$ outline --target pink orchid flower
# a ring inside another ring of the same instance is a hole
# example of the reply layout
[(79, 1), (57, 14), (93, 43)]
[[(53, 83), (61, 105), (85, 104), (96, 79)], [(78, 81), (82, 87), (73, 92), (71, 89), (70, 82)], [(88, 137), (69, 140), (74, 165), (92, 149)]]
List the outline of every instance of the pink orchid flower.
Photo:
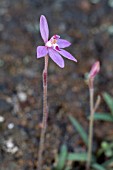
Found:
[(44, 40), (45, 46), (38, 46), (37, 49), (37, 58), (40, 58), (46, 56), (48, 53), (50, 57), (59, 67), (63, 68), (64, 66), (64, 61), (62, 57), (61, 56), (61, 55), (70, 60), (72, 60), (76, 62), (78, 61), (70, 54), (70, 53), (63, 49), (61, 49), (69, 46), (72, 44), (69, 41), (62, 39), (61, 40), (59, 35), (56, 35), (52, 36), (50, 40), (48, 40), (49, 36), (49, 30), (47, 21), (45, 17), (46, 16), (41, 15), (40, 20), (40, 31), (42, 39)]

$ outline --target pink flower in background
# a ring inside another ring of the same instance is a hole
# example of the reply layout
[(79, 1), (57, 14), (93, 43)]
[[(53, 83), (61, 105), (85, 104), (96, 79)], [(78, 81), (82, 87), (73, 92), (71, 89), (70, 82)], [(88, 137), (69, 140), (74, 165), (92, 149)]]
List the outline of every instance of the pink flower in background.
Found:
[(38, 46), (37, 49), (37, 58), (40, 58), (46, 56), (48, 53), (50, 57), (59, 67), (63, 68), (64, 66), (64, 61), (62, 57), (61, 56), (61, 55), (70, 60), (72, 60), (76, 62), (78, 61), (70, 54), (70, 53), (63, 49), (64, 48), (69, 46), (72, 44), (69, 41), (62, 39), (61, 40), (59, 35), (56, 35), (52, 36), (50, 40), (48, 40), (49, 36), (49, 30), (47, 21), (45, 17), (46, 16), (41, 15), (40, 20), (40, 31), (43, 41), (44, 39), (45, 46)]
[(97, 75), (100, 70), (100, 62), (98, 61), (96, 61), (93, 65), (89, 74), (89, 78), (93, 78), (94, 79), (96, 75)]

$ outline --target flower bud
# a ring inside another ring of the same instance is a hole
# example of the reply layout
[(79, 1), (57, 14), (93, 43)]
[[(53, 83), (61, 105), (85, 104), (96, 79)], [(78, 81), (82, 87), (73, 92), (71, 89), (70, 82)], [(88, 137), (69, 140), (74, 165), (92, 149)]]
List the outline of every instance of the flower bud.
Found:
[(95, 76), (99, 73), (100, 69), (100, 62), (98, 61), (94, 63), (92, 67), (88, 77), (89, 83), (89, 87), (92, 88), (93, 88), (93, 84)]
[(89, 74), (89, 79), (92, 78), (94, 79), (96, 75), (97, 75), (100, 70), (100, 62), (98, 61), (94, 63)]

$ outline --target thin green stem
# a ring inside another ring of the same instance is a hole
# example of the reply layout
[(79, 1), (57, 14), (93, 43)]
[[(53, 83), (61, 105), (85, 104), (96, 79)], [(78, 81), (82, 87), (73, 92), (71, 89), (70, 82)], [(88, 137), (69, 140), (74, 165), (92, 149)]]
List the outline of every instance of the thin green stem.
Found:
[(90, 166), (92, 157), (92, 148), (93, 134), (93, 129), (94, 115), (94, 89), (93, 88), (89, 88), (90, 96), (90, 117), (89, 128), (89, 132), (88, 147), (88, 151), (87, 162), (86, 169), (89, 170), (90, 170)]
[(48, 61), (48, 56), (45, 56), (45, 66), (43, 72), (43, 114), (42, 127), (40, 140), (39, 149), (38, 162), (38, 166), (37, 170), (42, 170), (42, 166), (43, 156), (44, 146), (45, 136), (47, 124), (48, 113), (47, 106), (47, 77)]

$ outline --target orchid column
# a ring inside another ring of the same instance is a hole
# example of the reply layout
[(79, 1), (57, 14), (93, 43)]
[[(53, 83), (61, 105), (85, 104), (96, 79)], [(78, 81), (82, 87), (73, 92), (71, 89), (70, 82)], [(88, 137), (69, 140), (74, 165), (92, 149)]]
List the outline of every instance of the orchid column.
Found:
[(70, 60), (77, 62), (77, 61), (70, 53), (63, 49), (63, 48), (67, 47), (71, 45), (71, 43), (66, 40), (62, 39), (61, 40), (59, 35), (53, 35), (50, 40), (48, 40), (49, 36), (49, 30), (47, 21), (45, 17), (45, 16), (42, 15), (40, 18), (40, 30), (41, 36), (45, 44), (44, 46), (38, 46), (37, 49), (37, 58), (45, 57), (45, 65), (43, 73), (43, 119), (42, 124), (43, 122), (42, 128), (40, 140), (39, 150), (38, 163), (38, 170), (42, 170), (42, 164), (43, 156), (42, 158), (44, 147), (44, 140), (46, 131), (47, 121), (48, 114), (47, 103), (47, 77), (48, 61), (49, 56), (59, 67), (64, 68), (64, 61), (61, 55)]

